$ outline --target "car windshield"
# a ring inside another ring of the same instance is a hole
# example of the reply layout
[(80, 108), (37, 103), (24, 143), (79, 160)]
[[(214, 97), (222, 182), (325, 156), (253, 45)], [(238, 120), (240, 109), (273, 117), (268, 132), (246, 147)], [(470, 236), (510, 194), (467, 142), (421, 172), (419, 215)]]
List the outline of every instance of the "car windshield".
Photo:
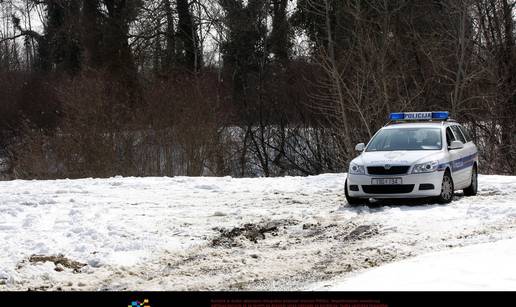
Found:
[(392, 129), (384, 129), (379, 131), (373, 138), (369, 144), (366, 151), (370, 152), (383, 151), (414, 150), (440, 150), (442, 147), (442, 141), (441, 130), (438, 128), (396, 128)]

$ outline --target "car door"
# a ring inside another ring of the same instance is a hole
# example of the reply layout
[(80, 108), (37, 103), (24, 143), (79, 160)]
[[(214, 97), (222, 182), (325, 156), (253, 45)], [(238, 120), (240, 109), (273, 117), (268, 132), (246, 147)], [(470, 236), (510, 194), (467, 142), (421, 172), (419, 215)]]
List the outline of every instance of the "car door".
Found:
[(457, 128), (464, 138), (465, 142), (465, 145), (463, 150), (465, 155), (464, 160), (466, 187), (470, 185), (470, 179), (474, 164), (477, 159), (478, 150), (471, 138), (469, 134), (463, 126), (457, 124)]
[(450, 147), (452, 142), (458, 140), (450, 127), (446, 127), (446, 135), (447, 149), (449, 156), (449, 160), (451, 171), (452, 178), (454, 183), (455, 187), (456, 188), (461, 185), (464, 178), (464, 174), (461, 178), (461, 173), (458, 167), (460, 163), (461, 158), (461, 154), (460, 150), (454, 149), (456, 150), (452, 150), (448, 147)]
[(455, 139), (463, 143), (465, 147), (461, 149), (451, 150), (456, 152), (456, 156), (452, 164), (452, 170), (455, 174), (457, 181), (454, 181), (456, 189), (461, 189), (467, 186), (469, 179), (471, 175), (471, 167), (470, 163), (471, 147), (468, 146), (466, 140), (464, 136), (460, 130), (459, 125), (453, 125), (450, 127), (454, 135)]

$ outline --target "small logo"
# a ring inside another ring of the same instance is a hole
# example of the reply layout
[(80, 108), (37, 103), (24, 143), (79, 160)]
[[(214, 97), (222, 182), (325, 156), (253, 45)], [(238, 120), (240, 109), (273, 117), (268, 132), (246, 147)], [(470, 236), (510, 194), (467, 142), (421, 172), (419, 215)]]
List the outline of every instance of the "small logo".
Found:
[(130, 305), (127, 306), (129, 307), (151, 307), (149, 303), (149, 301), (150, 300), (146, 299), (142, 302), (138, 301), (132, 301)]
[(386, 164), (385, 166), (384, 164), (384, 169), (387, 170), (391, 169), (392, 166), (390, 164)]

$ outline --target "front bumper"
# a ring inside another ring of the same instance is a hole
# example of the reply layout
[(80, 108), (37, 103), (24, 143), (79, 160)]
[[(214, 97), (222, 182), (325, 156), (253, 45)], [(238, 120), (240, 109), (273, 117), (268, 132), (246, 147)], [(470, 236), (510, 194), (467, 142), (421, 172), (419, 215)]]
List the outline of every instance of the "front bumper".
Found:
[[(348, 174), (347, 181), (347, 187), (349, 196), (357, 198), (376, 198), (380, 199), (391, 198), (419, 198), (439, 196), (441, 188), (444, 171), (437, 171), (432, 173), (393, 175), (360, 175)], [(402, 185), (391, 186), (387, 185), (372, 185), (372, 178), (402, 178)]]

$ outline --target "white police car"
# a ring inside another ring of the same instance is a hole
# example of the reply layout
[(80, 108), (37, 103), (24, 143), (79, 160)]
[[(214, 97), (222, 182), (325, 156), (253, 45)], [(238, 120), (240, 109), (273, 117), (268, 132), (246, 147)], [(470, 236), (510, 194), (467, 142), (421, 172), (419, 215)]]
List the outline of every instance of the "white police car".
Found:
[(351, 161), (345, 187), (346, 199), (350, 205), (357, 205), (367, 203), (370, 198), (378, 199), (397, 198), (416, 198), (433, 197), (438, 203), (447, 203), (451, 201), (455, 190), (463, 190), (466, 196), (476, 195), (477, 191), (477, 179), (478, 157), (477, 148), (464, 128), (456, 122), (450, 119), (448, 112), (413, 112), (411, 113), (392, 113), (390, 117), (391, 121), (376, 133), (367, 145), (361, 143), (356, 146), (356, 150), (361, 152), (360, 156)]

